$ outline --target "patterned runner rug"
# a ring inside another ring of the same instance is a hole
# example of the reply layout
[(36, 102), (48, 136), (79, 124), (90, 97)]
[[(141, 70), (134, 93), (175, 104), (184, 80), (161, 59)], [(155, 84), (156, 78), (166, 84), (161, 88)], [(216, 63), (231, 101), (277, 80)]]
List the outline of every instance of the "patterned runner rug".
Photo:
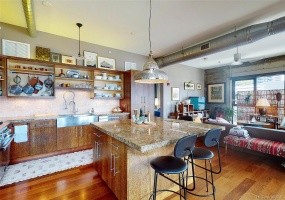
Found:
[(92, 149), (86, 150), (72, 153), (55, 156), (45, 158), (21, 163), (13, 165), (9, 165), (5, 174), (3, 178), (0, 183), (0, 186), (2, 186), (17, 182), (22, 181), (41, 176), (61, 171), (69, 169), (80, 166), (89, 164), (93, 162), (93, 158)]

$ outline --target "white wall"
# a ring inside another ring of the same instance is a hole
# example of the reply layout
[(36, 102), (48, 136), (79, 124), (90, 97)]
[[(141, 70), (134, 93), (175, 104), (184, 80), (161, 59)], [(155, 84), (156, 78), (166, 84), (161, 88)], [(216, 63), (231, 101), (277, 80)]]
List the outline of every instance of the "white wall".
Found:
[[(163, 97), (162, 102), (163, 100), (163, 108), (161, 112), (161, 117), (166, 118), (168, 118), (168, 116), (170, 112), (174, 112), (175, 104), (184, 100), (190, 96), (204, 96), (204, 70), (191, 67), (179, 64), (175, 64), (162, 68), (162, 70), (168, 74), (169, 80), (170, 85), (168, 87), (166, 83), (164, 83), (162, 88)], [(179, 87), (180, 89), (180, 101), (171, 101), (171, 87)], [(194, 91), (190, 90), (184, 90), (184, 82), (190, 82), (195, 83), (195, 89)], [(201, 84), (202, 87), (200, 91), (196, 89), (196, 85), (197, 83)]]

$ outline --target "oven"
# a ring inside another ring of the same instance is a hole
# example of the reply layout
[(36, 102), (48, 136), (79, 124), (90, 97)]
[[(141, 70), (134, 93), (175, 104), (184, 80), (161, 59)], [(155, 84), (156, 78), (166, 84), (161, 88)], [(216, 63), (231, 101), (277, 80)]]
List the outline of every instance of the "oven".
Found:
[(5, 173), (6, 169), (9, 164), (10, 160), (10, 154), (11, 142), (13, 141), (14, 135), (15, 134), (11, 134), (11, 130), (7, 127), (6, 127), (0, 130), (0, 180), (2, 179)]

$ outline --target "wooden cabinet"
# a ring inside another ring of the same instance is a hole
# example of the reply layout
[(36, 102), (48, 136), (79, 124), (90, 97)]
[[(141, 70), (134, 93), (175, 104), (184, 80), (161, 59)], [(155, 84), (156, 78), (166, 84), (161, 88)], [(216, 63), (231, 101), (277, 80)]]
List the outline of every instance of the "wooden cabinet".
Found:
[(123, 99), (124, 97), (124, 72), (118, 71), (102, 70), (96, 69), (94, 72), (95, 77), (94, 84), (94, 94), (93, 98), (99, 99), (98, 98), (118, 99)]
[(94, 159), (94, 166), (98, 173), (105, 182), (114, 193), (118, 199), (127, 199), (127, 188), (122, 186), (126, 186), (127, 182), (127, 162), (126, 153), (127, 149), (126, 145), (115, 139), (96, 129), (94, 129), (94, 133), (95, 137), (93, 157)]
[(154, 116), (154, 84), (147, 84), (135, 83), (134, 80), (134, 76), (137, 71), (138, 70), (130, 70), (125, 72), (125, 98), (120, 101), (120, 108), (125, 112), (133, 113), (133, 110), (142, 108), (143, 112), (145, 113), (150, 112), (152, 120)]
[(37, 121), (34, 121), (30, 122), (29, 129), (30, 127), (29, 133), (30, 131), (30, 155), (35, 155), (53, 152), (57, 150), (57, 146), (56, 142), (57, 138), (56, 133), (56, 120), (41, 120)]
[[(20, 58), (12, 57), (8, 57), (6, 63), (7, 73), (7, 96), (20, 97), (40, 97), (45, 98), (54, 97), (54, 65), (48, 62), (36, 60)], [(9, 89), (11, 86), (15, 88), (17, 84), (22, 86), (24, 90), (19, 90), (18, 89), (19, 93), (14, 93), (15, 89)], [(25, 93), (24, 86), (31, 86), (32, 89), (30, 89), (31, 93)], [(36, 90), (35, 85), (39, 82), (42, 88), (41, 90)]]
[(71, 89), (82, 90), (93, 91), (94, 87), (93, 88), (94, 76), (94, 68), (87, 67), (81, 66), (76, 66), (65, 64), (56, 64), (55, 67), (55, 88), (60, 89)]
[(4, 57), (0, 56), (0, 97), (2, 96), (6, 96), (6, 66), (5, 62), (6, 64), (6, 59)]
[(93, 138), (92, 129), (91, 125), (88, 125), (84, 126), (78, 126), (68, 127), (58, 128), (57, 131), (57, 150), (63, 150), (80, 147), (85, 146), (89, 146), (93, 144)]

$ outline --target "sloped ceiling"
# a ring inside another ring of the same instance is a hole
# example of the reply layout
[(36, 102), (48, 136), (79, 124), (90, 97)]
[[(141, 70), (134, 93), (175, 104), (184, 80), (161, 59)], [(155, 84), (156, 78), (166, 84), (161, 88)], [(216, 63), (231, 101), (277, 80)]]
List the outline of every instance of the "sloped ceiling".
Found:
[[(285, 16), (285, 0), (152, 0), (151, 38), (154, 57), (159, 57), (182, 49), (224, 34), (233, 31), (236, 25), (238, 29), (244, 27), (254, 24), (269, 21)], [(79, 22), (83, 24), (81, 31), (81, 40), (92, 43), (114, 48), (147, 56), (149, 52), (148, 30), (149, 8), (149, 0), (44, 0), (52, 6), (47, 7), (43, 5), (43, 1), (39, 0), (34, 0), (34, 5), (36, 24), (37, 30), (74, 39), (78, 39), (78, 28), (75, 23)], [(243, 46), (239, 48), (242, 58), (250, 60), (263, 58), (267, 56), (284, 55), (285, 53), (284, 41), (285, 35), (280, 34), (261, 41), (248, 47)], [(21, 0), (0, 0), (0, 21), (6, 23), (26, 27), (26, 23), (23, 11)], [(237, 49), (233, 49), (228, 51), (209, 56), (187, 61), (182, 64), (189, 66), (203, 68), (208, 68), (217, 67), (229, 64), (233, 59), (233, 55)]]

